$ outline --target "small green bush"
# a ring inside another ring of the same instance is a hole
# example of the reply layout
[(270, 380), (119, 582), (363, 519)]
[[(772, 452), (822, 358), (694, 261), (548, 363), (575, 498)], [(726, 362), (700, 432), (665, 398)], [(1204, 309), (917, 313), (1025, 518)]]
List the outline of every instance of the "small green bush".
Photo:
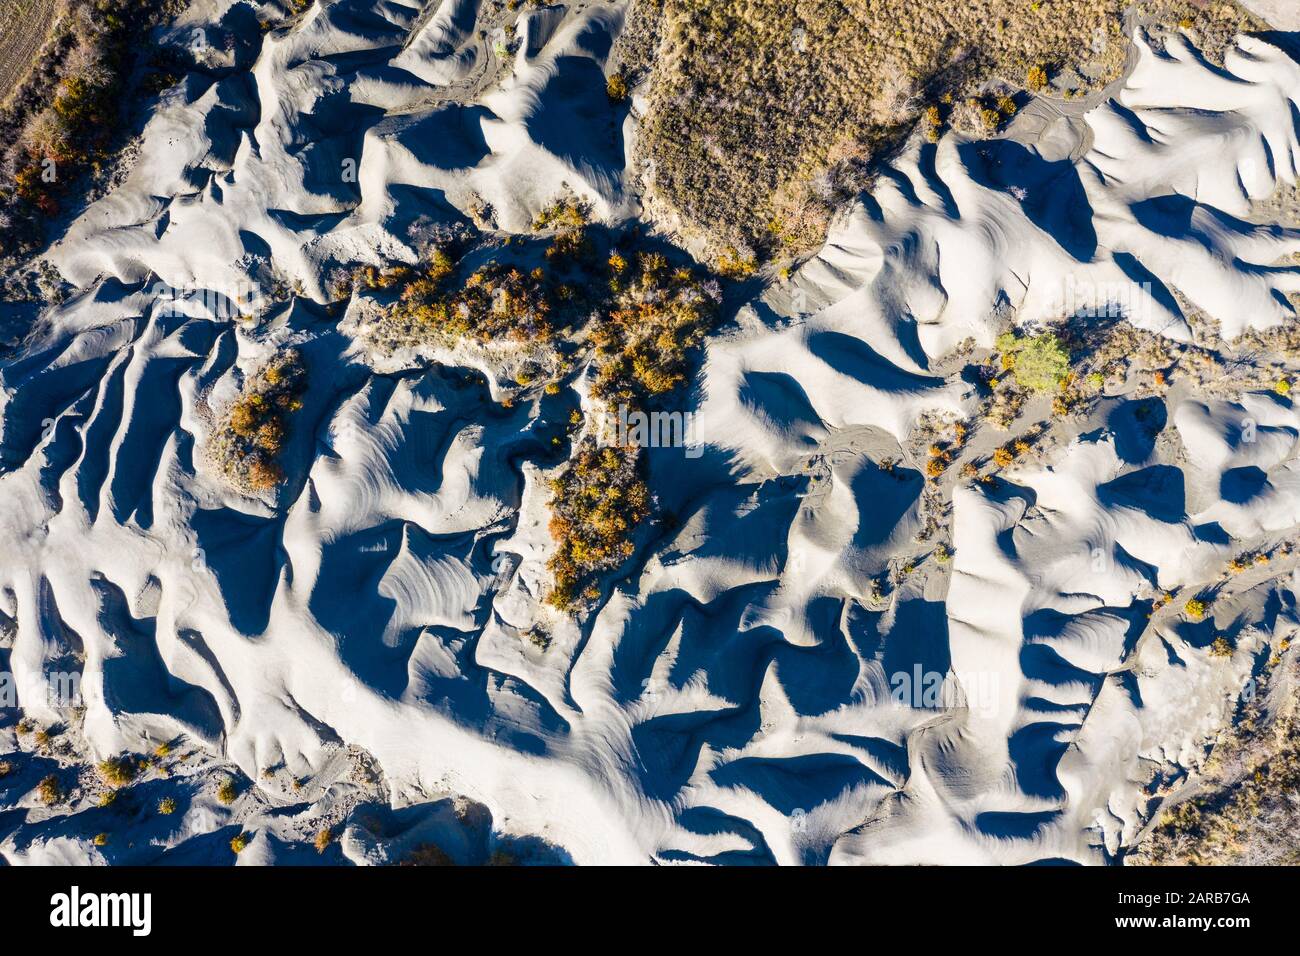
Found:
[(997, 347), (1003, 354), (1003, 364), (1013, 372), (1018, 383), (1029, 390), (1038, 392), (1053, 391), (1064, 381), (1069, 371), (1070, 363), (1069, 352), (1052, 331), (1024, 337), (1008, 332), (998, 338)]

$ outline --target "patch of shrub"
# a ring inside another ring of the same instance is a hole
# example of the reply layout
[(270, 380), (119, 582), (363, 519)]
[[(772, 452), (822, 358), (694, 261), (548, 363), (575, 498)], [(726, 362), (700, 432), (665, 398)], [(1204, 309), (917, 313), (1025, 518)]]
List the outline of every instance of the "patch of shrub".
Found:
[[(451, 346), (464, 340), (482, 343), (550, 344), (558, 331), (576, 319), (587, 303), (581, 290), (597, 283), (572, 275), (574, 263), (566, 257), (582, 255), (587, 242), (583, 228), (561, 230), (552, 240), (545, 267), (524, 265), (523, 258), (504, 254), (458, 280), (455, 260), (447, 250), (436, 250), (422, 266), (405, 272), (395, 283), (396, 301), (381, 303), (366, 336), (381, 352), (426, 346)], [(565, 221), (565, 213), (553, 211), (539, 218), (552, 225)]]
[(409, 852), (399, 860), (398, 865), (404, 867), (427, 866), (455, 866), (454, 862), (448, 854), (439, 847), (433, 844), (426, 843), (415, 846)]
[(553, 576), (553, 585), (546, 601), (560, 610), (570, 611), (587, 592), (595, 575), (618, 566), (634, 553), (632, 537), (636, 527), (650, 516), (650, 493), (641, 475), (638, 450), (612, 447), (598, 448), (592, 443), (582, 448), (550, 483), (551, 492), (549, 529), (557, 548), (547, 565)]
[[(592, 349), (593, 396), (606, 406), (625, 405), (639, 409), (664, 404), (687, 380), (690, 359), (715, 321), (722, 298), (721, 285), (694, 269), (671, 263), (664, 253), (618, 247), (595, 256), (595, 241), (587, 233), (584, 210), (563, 199), (547, 207), (534, 223), (536, 229), (557, 230), (546, 251), (547, 265), (527, 268), (511, 249), (459, 280), (456, 261), (445, 251), (394, 284), (395, 302), (381, 307), (367, 337), (381, 350), (465, 341), (546, 346), (545, 359), (532, 351), (527, 365), (514, 371), (515, 384), (527, 388), (538, 384), (547, 396), (560, 395), (561, 385), (545, 367), (572, 368), (566, 349), (586, 338)], [(616, 566), (631, 552), (631, 528), (649, 516), (649, 494), (637, 473), (635, 448), (598, 451), (591, 446), (571, 460), (552, 488), (552, 531), (559, 545), (551, 564), (555, 579), (550, 603), (567, 610), (591, 590), (595, 574)], [(575, 433), (583, 418), (576, 410), (567, 430)], [(553, 435), (550, 443), (562, 446), (562, 436)]]
[(552, 322), (552, 302), (539, 275), (494, 262), (479, 269), (468, 277), (462, 287), (448, 297), (419, 301), (404, 292), (403, 304), (411, 308), (413, 319), (437, 333), (454, 339), (473, 338), (482, 341), (507, 339), (524, 342), (549, 341), (556, 331)]
[(1070, 356), (1065, 346), (1053, 332), (1045, 332), (1037, 335), (1021, 336), (1008, 332), (997, 338), (997, 348), (1002, 354), (1003, 367), (1013, 372), (1017, 381), (1022, 387), (1038, 392), (1056, 390), (1066, 379), (1070, 366)]
[(43, 778), (38, 784), (37, 791), (38, 798), (47, 806), (51, 806), (63, 801), (66, 795), (56, 775), (50, 774)]
[(614, 103), (619, 103), (625, 101), (629, 94), (629, 88), (625, 77), (620, 73), (614, 73), (609, 76), (607, 80), (606, 90), (609, 100)]
[(122, 755), (117, 757), (110, 757), (100, 762), (97, 766), (98, 771), (104, 782), (115, 788), (128, 785), (134, 780), (138, 772), (138, 768), (133, 758), (129, 755)]
[(524, 638), (540, 651), (544, 652), (548, 650), (552, 643), (552, 637), (542, 628), (535, 625), (524, 632)]
[(532, 225), (533, 231), (556, 230), (578, 230), (588, 225), (590, 214), (590, 206), (584, 201), (571, 198), (562, 198), (554, 201), (537, 214)]
[(738, 249), (729, 245), (718, 257), (714, 265), (718, 274), (724, 278), (737, 279), (744, 279), (754, 274), (758, 267), (757, 258), (751, 251)]
[(685, 382), (689, 352), (701, 344), (716, 315), (722, 292), (715, 284), (701, 281), (690, 269), (671, 268), (665, 257), (658, 253), (642, 253), (635, 257), (636, 269), (625, 266), (610, 283), (616, 294), (614, 307), (602, 316), (589, 335), (596, 348), (597, 372), (594, 394), (608, 402), (642, 403), (674, 390)]
[(223, 472), (237, 487), (257, 493), (269, 491), (283, 480), (283, 470), (278, 460), (288, 434), (288, 418), (302, 408), (302, 395), (306, 387), (306, 371), (298, 351), (290, 349), (277, 354), (247, 381), (241, 395), (226, 410), (214, 432), (211, 446), (214, 459)]

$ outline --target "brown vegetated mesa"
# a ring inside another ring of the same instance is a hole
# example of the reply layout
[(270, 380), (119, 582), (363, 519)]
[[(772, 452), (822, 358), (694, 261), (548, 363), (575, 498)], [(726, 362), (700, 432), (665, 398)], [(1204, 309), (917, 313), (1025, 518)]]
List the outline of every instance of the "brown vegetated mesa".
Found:
[[(643, 149), (653, 167), (651, 190), (691, 227), (707, 236), (721, 253), (745, 246), (775, 253), (802, 251), (822, 241), (832, 212), (862, 186), (871, 160), (927, 114), (938, 124), (974, 96), (974, 116), (995, 128), (1014, 111), (1013, 92), (1075, 96), (1118, 78), (1124, 63), (1123, 0), (973, 0), (961, 4), (904, 0), (813, 0), (793, 5), (781, 0), (642, 0), (637, 15), (654, 21), (646, 31), (658, 37), (657, 52), (641, 69), (651, 74)], [(1221, 46), (1239, 27), (1258, 28), (1260, 23), (1234, 4), (1199, 11), (1194, 23), (1211, 43)], [(1144, 6), (1152, 17), (1167, 13), (1175, 25), (1174, 4), (1161, 1)], [(1003, 93), (985, 96), (990, 82)]]

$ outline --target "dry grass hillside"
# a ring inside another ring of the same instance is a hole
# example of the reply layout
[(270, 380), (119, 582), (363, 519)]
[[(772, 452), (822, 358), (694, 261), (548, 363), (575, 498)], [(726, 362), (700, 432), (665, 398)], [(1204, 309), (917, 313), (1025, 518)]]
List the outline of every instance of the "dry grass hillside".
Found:
[(1247, 703), (1239, 721), (1223, 735), (1205, 764), (1198, 793), (1163, 812), (1159, 821), (1139, 850), (1127, 859), (1130, 864), (1165, 865), (1300, 865), (1300, 851), (1294, 838), (1300, 823), (1300, 698), (1296, 691), (1300, 677), (1300, 659), (1284, 653), (1289, 643), (1282, 642), (1283, 657), (1274, 657), (1258, 698)]
[[(968, 115), (996, 128), (1032, 91), (1072, 98), (1118, 77), (1124, 61), (1123, 0), (973, 0), (963, 3), (917, 3), (912, 0), (811, 0), (794, 6), (783, 0), (639, 0), (627, 55), (637, 79), (654, 69), (643, 139), (656, 197), (723, 250), (730, 246), (769, 254), (802, 250), (821, 241), (831, 211), (859, 188), (872, 156), (920, 120), (939, 129)], [(1144, 17), (1222, 37), (1259, 24), (1234, 5), (1157, 0), (1140, 6)]]
[(48, 37), (62, 4), (60, 0), (0, 0), (0, 103), (4, 102), (10, 94), (25, 78), (35, 58)]

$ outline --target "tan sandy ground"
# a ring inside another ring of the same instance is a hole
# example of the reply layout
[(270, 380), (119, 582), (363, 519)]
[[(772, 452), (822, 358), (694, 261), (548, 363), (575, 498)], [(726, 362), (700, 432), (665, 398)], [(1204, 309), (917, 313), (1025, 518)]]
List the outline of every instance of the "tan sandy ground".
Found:
[(1300, 29), (1300, 7), (1296, 6), (1292, 0), (1244, 0), (1243, 5), (1278, 29), (1289, 30)]

